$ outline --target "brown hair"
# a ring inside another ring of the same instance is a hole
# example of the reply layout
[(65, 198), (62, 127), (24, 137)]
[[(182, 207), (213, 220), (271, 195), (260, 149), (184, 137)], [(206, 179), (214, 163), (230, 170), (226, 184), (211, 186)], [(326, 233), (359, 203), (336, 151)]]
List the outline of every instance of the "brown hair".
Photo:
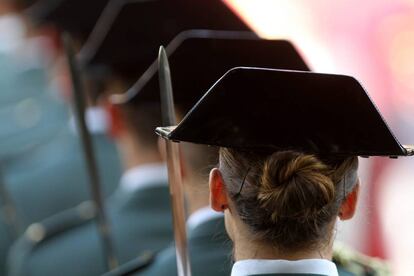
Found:
[(242, 221), (247, 224), (255, 239), (269, 243), (279, 250), (315, 249), (323, 242), (330, 239), (330, 226), (347, 194), (353, 190), (357, 180), (356, 172), (358, 164), (357, 157), (325, 158), (293, 151), (257, 152), (220, 148), (220, 168), (226, 184), (226, 188)]
[(161, 125), (161, 112), (159, 103), (135, 103), (131, 104), (124, 104), (122, 107), (122, 112), (126, 123), (132, 131), (134, 136), (144, 145), (153, 150), (158, 150), (158, 137), (155, 133), (155, 128)]

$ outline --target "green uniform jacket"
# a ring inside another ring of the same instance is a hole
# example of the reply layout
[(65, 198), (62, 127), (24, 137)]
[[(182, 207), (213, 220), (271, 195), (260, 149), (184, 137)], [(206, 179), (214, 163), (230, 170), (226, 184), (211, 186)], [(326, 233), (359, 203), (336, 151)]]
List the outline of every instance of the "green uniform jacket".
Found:
[[(90, 198), (90, 192), (83, 154), (79, 141), (79, 137), (72, 133), (68, 124), (69, 117), (68, 106), (56, 98), (56, 92), (48, 85), (47, 70), (40, 64), (22, 64), (14, 59), (14, 55), (8, 56), (0, 54), (0, 183), (2, 190), (0, 204), (0, 275), (5, 275), (5, 262), (8, 249), (17, 235), (22, 234), (26, 227), (32, 223), (41, 220), (68, 208), (74, 207), (81, 202)], [(120, 164), (117, 152), (112, 142), (104, 134), (95, 134), (93, 138), (105, 193), (109, 194), (113, 192), (118, 183), (121, 172)], [(17, 226), (8, 222), (9, 217), (5, 215), (6, 208), (14, 213)], [(5, 198), (10, 200), (16, 208), (7, 208), (3, 202)]]
[[(4, 169), (6, 187), (17, 208), (19, 220), (23, 229), (32, 223), (41, 220), (66, 209), (74, 207), (81, 202), (91, 198), (88, 176), (79, 138), (68, 130), (64, 130), (46, 144), (40, 146), (19, 158), (10, 161)], [(104, 192), (107, 196), (112, 193), (118, 184), (121, 174), (120, 161), (114, 144), (103, 134), (96, 134), (92, 136)]]
[[(221, 275), (226, 276), (230, 275), (232, 265), (231, 260), (232, 245), (226, 233), (223, 218), (215, 218), (199, 225), (193, 230), (188, 232), (188, 240), (192, 271), (194, 276), (208, 276), (212, 275), (217, 276)], [(170, 246), (162, 251), (157, 255), (155, 260), (148, 269), (137, 274), (141, 276), (159, 276), (164, 275), (172, 276), (177, 275), (176, 255), (174, 246)]]
[[(33, 241), (28, 233), (13, 246), (9, 258), (9, 274), (15, 276), (19, 275), (30, 276), (58, 275), (62, 276), (83, 275), (87, 276), (100, 275), (105, 272), (105, 265), (100, 241), (95, 224), (91, 221), (78, 226), (73, 227), (67, 231), (59, 230), (59, 220), (54, 218), (54, 224), (49, 221), (44, 222), (43, 227), (55, 230), (44, 230), (50, 235), (42, 238), (40, 242)], [(167, 246), (172, 240), (172, 224), (168, 186), (165, 184), (161, 186), (144, 188), (131, 193), (119, 191), (108, 201), (107, 208), (108, 217), (111, 224), (112, 235), (117, 256), (121, 264), (148, 252), (158, 251)], [(71, 216), (67, 214), (62, 216), (62, 221), (66, 219)], [(75, 223), (75, 219), (68, 219)]]
[[(74, 207), (81, 202), (91, 198), (88, 177), (78, 138), (74, 134), (64, 131), (46, 144), (40, 146), (20, 158), (11, 159), (3, 167), (5, 187), (16, 207), (16, 218), (22, 232), (33, 222), (40, 221), (63, 210)], [(104, 194), (108, 195), (113, 192), (119, 181), (121, 173), (120, 162), (114, 145), (104, 134), (93, 136), (94, 145), (97, 152), (97, 158)], [(0, 275), (4, 275), (7, 252), (14, 239), (13, 227), (9, 226), (1, 211), (0, 218)]]
[(2, 213), (0, 213), (0, 275), (5, 275), (6, 273), (6, 261), (8, 250), (13, 242), (14, 236), (11, 232), (11, 228), (5, 222), (4, 224), (5, 219)]

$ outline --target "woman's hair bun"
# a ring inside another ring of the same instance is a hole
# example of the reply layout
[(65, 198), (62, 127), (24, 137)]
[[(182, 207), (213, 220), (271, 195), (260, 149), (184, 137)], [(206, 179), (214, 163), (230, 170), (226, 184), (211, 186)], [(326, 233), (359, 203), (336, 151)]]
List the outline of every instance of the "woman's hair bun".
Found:
[(325, 209), (323, 208), (335, 200), (335, 186), (330, 176), (329, 168), (317, 158), (315, 156), (292, 151), (280, 151), (274, 153), (267, 158), (264, 163), (259, 190), (257, 196), (262, 208), (267, 211), (273, 223), (283, 219), (290, 219), (302, 221), (315, 220)]

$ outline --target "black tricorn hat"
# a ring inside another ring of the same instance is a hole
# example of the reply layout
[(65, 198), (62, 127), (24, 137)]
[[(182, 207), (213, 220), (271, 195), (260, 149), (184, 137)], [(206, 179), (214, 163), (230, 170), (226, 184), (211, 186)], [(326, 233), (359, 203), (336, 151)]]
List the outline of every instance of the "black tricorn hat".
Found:
[(33, 19), (35, 23), (40, 24), (50, 23), (56, 26), (60, 29), (70, 33), (77, 38), (83, 41), (89, 36), (102, 12), (109, 1), (110, 0), (32, 0), (33, 4), (26, 10), (26, 14)]
[(357, 80), (349, 76), (297, 71), (257, 68), (240, 67), (232, 69), (219, 79), (176, 127), (157, 128), (157, 133), (165, 138), (171, 140), (233, 148), (254, 149), (295, 150), (322, 155), (388, 156), (392, 157), (414, 155), (413, 147), (402, 146), (391, 132), (375, 105)]
[[(260, 39), (253, 32), (233, 31), (222, 31), (191, 30), (180, 33), (167, 47), (175, 101), (185, 112), (198, 101), (217, 79), (230, 69), (237, 66), (273, 67), (282, 69), (301, 70), (310, 70), (304, 60), (291, 42), (284, 40), (272, 40)], [(124, 94), (114, 96), (115, 102), (120, 103), (160, 102), (159, 85), (156, 60), (154, 63), (138, 81), (134, 87)]]
[(104, 26), (96, 26), (105, 30), (105, 35), (97, 44), (94, 40), (81, 51), (83, 62), (90, 65), (99, 65), (104, 64), (110, 66), (118, 75), (136, 79), (157, 57), (159, 46), (170, 42), (179, 33), (187, 29), (244, 30), (251, 30), (222, 0), (204, 0), (200, 1), (188, 0), (157, 0), (135, 1), (125, 1), (113, 22), (102, 22), (109, 25), (109, 29)]

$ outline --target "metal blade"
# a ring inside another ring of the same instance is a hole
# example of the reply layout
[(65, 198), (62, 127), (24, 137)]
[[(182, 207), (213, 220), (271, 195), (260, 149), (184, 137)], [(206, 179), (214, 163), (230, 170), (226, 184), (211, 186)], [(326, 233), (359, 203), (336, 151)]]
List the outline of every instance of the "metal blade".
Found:
[(159, 69), (159, 76), (160, 94), (161, 102), (162, 122), (163, 126), (171, 126), (176, 124), (176, 121), (174, 109), (174, 103), (172, 86), (171, 79), (170, 69), (167, 55), (165, 50), (163, 46), (161, 46), (159, 52), (158, 65)]
[(81, 140), (90, 180), (92, 196), (97, 208), (97, 224), (103, 248), (103, 252), (106, 260), (107, 270), (111, 270), (117, 267), (118, 263), (114, 252), (112, 240), (111, 238), (110, 227), (106, 217), (100, 182), (91, 136), (86, 125), (85, 118), (85, 102), (82, 84), (72, 45), (71, 40), (68, 34), (63, 34), (62, 38), (70, 71), (73, 88), (74, 108), (76, 112), (77, 124)]
[[(192, 37), (205, 38), (218, 38), (231, 40), (232, 39), (246, 39), (257, 40), (261, 39), (254, 33), (249, 31), (229, 31), (201, 29), (192, 29), (190, 30), (186, 30), (181, 32), (172, 39), (165, 48), (165, 51), (169, 54), (173, 53), (185, 40)], [(133, 85), (125, 92), (121, 94), (115, 94), (110, 97), (110, 101), (114, 104), (125, 104), (131, 101), (138, 96), (145, 85), (157, 74), (158, 68), (157, 64), (159, 59), (155, 59), (149, 66)]]
[[(185, 207), (184, 196), (179, 156), (179, 144), (166, 140), (165, 139), (166, 145), (167, 161), (170, 192), (173, 216), (174, 235), (175, 239), (178, 274), (180, 276), (191, 276), (191, 271), (187, 245), (186, 226)], [(176, 120), (175, 117), (173, 95), (168, 59), (164, 47), (160, 46), (158, 59), (159, 61), (158, 65), (161, 103), (162, 118), (164, 126), (175, 125)]]

